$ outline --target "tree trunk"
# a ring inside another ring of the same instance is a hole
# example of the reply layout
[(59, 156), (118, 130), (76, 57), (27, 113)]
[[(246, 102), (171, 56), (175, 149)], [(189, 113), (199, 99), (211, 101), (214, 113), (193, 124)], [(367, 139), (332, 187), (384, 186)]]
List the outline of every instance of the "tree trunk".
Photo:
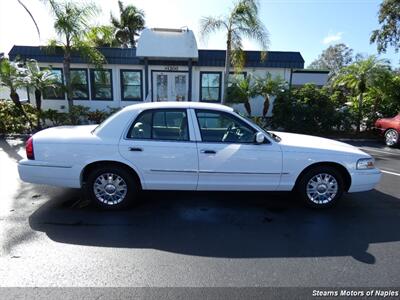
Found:
[(136, 44), (134, 32), (133, 33), (129, 32), (129, 36), (130, 44), (131, 48), (136, 48)]
[(37, 129), (41, 129), (41, 121), (40, 123), (41, 114), (42, 94), (40, 90), (36, 89), (35, 90), (35, 97), (37, 112)]
[(21, 103), (20, 100), (18, 93), (13, 89), (11, 89), (10, 96), (11, 99), (17, 108), (24, 117), (27, 122), (29, 125), (31, 130), (34, 128), (33, 124), (25, 112)]
[(71, 55), (70, 50), (66, 49), (65, 50), (63, 65), (65, 79), (65, 83), (67, 95), (68, 107), (68, 111), (71, 112), (73, 105), (72, 89), (70, 71)]
[(227, 41), (227, 45), (225, 62), (224, 79), (222, 100), (222, 104), (225, 104), (227, 101), (227, 94), (229, 78), (230, 69), (231, 59), (231, 32), (228, 31)]
[(263, 108), (263, 117), (266, 117), (267, 114), (270, 106), (269, 96), (267, 95), (265, 95), (265, 98)]
[(249, 99), (248, 98), (248, 102), (247, 100), (244, 104), (246, 111), (247, 112), (249, 117), (251, 117), (251, 107)]
[(357, 133), (360, 133), (361, 129), (362, 115), (363, 98), (363, 93), (361, 92), (359, 96), (359, 101), (358, 105), (359, 105), (358, 111), (357, 126)]

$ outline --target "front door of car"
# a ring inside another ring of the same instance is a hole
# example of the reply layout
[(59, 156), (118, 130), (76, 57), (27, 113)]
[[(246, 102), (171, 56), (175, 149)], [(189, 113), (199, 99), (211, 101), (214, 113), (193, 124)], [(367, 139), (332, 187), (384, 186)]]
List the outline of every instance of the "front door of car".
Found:
[(189, 190), (195, 190), (197, 185), (198, 175), (198, 160), (196, 143), (190, 139), (193, 135), (188, 124), (188, 117), (186, 109), (152, 109), (140, 113), (131, 126), (126, 136), (121, 140), (119, 148), (122, 156), (133, 164), (139, 171), (144, 181), (144, 185), (146, 189), (166, 189)]
[(278, 144), (267, 141), (261, 144), (255, 144), (255, 138), (256, 130), (248, 124), (236, 116), (230, 113), (219, 111), (195, 110), (198, 128), (201, 136), (201, 142), (197, 143), (199, 162), (199, 173), (198, 190), (274, 190), (278, 187), (280, 180), (282, 168), (282, 153)]

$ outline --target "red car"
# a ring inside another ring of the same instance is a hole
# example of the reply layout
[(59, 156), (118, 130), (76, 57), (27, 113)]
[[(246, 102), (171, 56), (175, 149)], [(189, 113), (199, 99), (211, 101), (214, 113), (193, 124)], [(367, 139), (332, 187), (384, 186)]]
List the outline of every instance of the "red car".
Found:
[(375, 124), (375, 126), (385, 138), (385, 141), (386, 145), (391, 147), (396, 145), (399, 143), (400, 127), (400, 112), (398, 115), (392, 118), (382, 118), (377, 120)]

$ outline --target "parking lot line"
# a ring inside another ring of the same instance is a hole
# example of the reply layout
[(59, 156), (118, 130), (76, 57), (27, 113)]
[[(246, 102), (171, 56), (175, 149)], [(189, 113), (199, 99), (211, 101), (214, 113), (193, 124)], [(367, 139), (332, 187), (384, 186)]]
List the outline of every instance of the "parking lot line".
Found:
[(396, 176), (400, 176), (400, 174), (398, 173), (388, 171), (384, 170), (381, 169), (381, 172), (392, 175)]

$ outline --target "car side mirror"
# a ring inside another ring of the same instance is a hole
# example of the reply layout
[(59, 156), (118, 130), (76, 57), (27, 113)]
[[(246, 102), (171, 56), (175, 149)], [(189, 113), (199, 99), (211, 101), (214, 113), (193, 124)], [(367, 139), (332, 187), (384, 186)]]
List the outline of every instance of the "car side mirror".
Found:
[(264, 143), (265, 139), (265, 137), (263, 133), (259, 132), (258, 131), (255, 135), (255, 142), (256, 144), (260, 144)]

